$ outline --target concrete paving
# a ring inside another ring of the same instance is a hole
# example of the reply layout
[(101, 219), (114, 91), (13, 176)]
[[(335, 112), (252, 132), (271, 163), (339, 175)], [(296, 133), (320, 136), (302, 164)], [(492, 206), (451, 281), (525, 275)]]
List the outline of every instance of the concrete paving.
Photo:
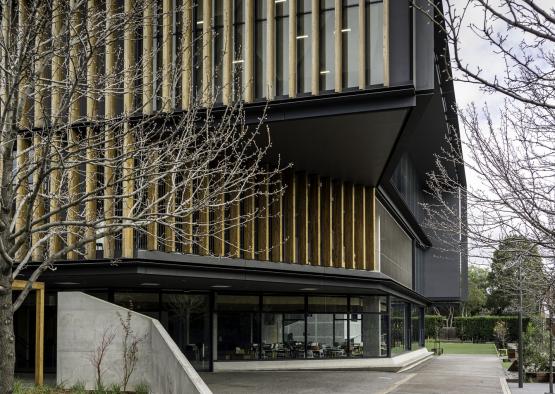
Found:
[(335, 394), (342, 393), (357, 394), (361, 393), (390, 394), (503, 394), (500, 379), (503, 375), (501, 363), (496, 356), (444, 355), (435, 358), (403, 373), (393, 373), (369, 371), (312, 371), (268, 372), (206, 373), (200, 374), (214, 394), (249, 394), (253, 393), (276, 394)]
[(549, 393), (549, 383), (524, 383), (523, 388), (518, 388), (518, 383), (508, 383), (509, 388), (512, 394), (542, 394)]

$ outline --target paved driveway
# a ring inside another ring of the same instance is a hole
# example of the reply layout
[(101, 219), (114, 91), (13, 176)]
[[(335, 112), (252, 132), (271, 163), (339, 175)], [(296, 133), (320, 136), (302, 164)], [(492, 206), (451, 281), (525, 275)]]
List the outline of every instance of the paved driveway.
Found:
[(341, 393), (356, 394), (362, 393), (367, 394), (446, 394), (503, 394), (499, 380), (503, 373), (500, 361), (496, 356), (444, 355), (426, 362), (407, 372), (399, 373), (360, 371), (316, 371), (266, 372), (206, 373), (200, 374), (215, 394), (294, 394), (337, 394)]

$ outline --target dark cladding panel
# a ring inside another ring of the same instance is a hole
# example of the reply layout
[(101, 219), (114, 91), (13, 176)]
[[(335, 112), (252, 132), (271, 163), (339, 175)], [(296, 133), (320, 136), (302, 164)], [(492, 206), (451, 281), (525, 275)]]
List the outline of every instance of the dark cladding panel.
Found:
[(389, 61), (390, 83), (392, 85), (400, 84), (408, 82), (412, 80), (411, 71), (412, 56), (411, 55), (411, 23), (412, 13), (409, 4), (410, 0), (395, 0), (389, 2)]
[(415, 85), (417, 90), (426, 90), (434, 88), (434, 32), (433, 13), (433, 7), (428, 0), (416, 0), (417, 7), (414, 12), (415, 50)]

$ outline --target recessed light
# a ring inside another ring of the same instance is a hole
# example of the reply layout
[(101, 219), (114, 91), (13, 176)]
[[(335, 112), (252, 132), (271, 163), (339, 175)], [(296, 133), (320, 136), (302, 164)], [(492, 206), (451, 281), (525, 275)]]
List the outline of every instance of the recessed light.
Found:
[(344, 28), (346, 29), (342, 29), (341, 32), (345, 33), (346, 32), (351, 32), (351, 28)]
[(330, 70), (324, 70), (319, 72), (321, 73), (319, 74), (329, 74), (330, 72)]
[(60, 285), (78, 285), (81, 283), (77, 282), (71, 282), (67, 281), (69, 282), (55, 282), (55, 284)]
[(149, 282), (145, 282), (140, 284), (142, 286), (157, 286), (161, 285), (159, 283)]
[(300, 35), (296, 37), (297, 40), (301, 39), (305, 39), (309, 37), (308, 35)]
[(318, 290), (318, 288), (314, 288), (306, 287), (308, 288), (304, 288), (298, 289), (301, 291), (313, 291)]
[(232, 286), (226, 285), (213, 285), (210, 287), (215, 288), (229, 288)]

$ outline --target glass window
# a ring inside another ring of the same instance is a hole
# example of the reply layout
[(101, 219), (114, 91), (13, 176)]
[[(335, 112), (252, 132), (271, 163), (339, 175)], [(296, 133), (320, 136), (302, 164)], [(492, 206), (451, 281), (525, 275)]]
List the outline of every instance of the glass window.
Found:
[(383, 313), (387, 312), (387, 296), (362, 296), (360, 297), (351, 297), (351, 313)]
[(233, 58), (232, 62), (233, 70), (233, 84), (234, 86), (233, 91), (234, 99), (237, 100), (241, 99), (243, 94), (244, 68), (244, 57), (245, 35), (245, 0), (234, 0), (233, 15)]
[(216, 297), (216, 311), (259, 311), (259, 296), (253, 295), (222, 295), (218, 294)]
[(380, 202), (376, 203), (376, 225), (377, 229), (376, 234), (377, 240), (376, 244), (379, 270), (407, 287), (412, 289), (412, 270), (413, 244), (412, 240)]
[(358, 0), (343, 0), (342, 25), (341, 33), (342, 37), (342, 79), (343, 87), (354, 87), (358, 86), (359, 60), (358, 39), (359, 35), (358, 12), (359, 14)]
[(193, 64), (193, 94), (197, 97), (202, 93), (202, 73), (203, 53), (202, 55), (203, 47), (203, 1), (196, 1), (193, 7), (194, 21)]
[(333, 312), (338, 313), (348, 313), (347, 302), (347, 297), (331, 296), (312, 296), (308, 298), (308, 313), (318, 313), (320, 312), (325, 313)]
[(264, 313), (262, 316), (261, 333), (261, 342), (262, 346), (261, 355), (262, 359), (275, 359), (304, 358), (305, 350), (305, 340), (304, 336), (305, 330), (305, 324), (304, 313), (291, 314), (285, 313)]
[(422, 314), (423, 310), (421, 306), (416, 305), (412, 305), (411, 310), (411, 349), (415, 350), (422, 347)]
[(335, 17), (334, 0), (322, 0), (320, 3), (320, 46), (319, 50), (320, 54), (320, 90), (325, 91), (334, 89), (334, 76), (335, 72), (334, 61), (335, 45), (334, 41)]
[(217, 339), (217, 360), (255, 360), (259, 358), (260, 331), (259, 318), (259, 313), (247, 312), (218, 312), (216, 325)]
[(311, 66), (312, 62), (311, 51), (311, 45), (312, 41), (311, 32), (311, 22), (312, 18), (311, 11), (311, 0), (298, 0), (297, 5), (297, 34), (296, 38), (297, 46), (297, 89), (298, 93), (307, 93), (311, 91)]
[(276, 64), (276, 96), (283, 96), (288, 94), (288, 74), (289, 52), (289, 4), (287, 0), (275, 3), (275, 23), (276, 45), (276, 54), (275, 58)]
[(316, 314), (309, 314), (307, 317), (307, 358), (338, 358), (347, 357), (348, 353), (348, 314), (318, 313)]
[(267, 66), (267, 4), (267, 0), (256, 0), (255, 7), (255, 98), (263, 98), (267, 97), (267, 76), (266, 72)]
[(121, 306), (138, 312), (157, 319), (159, 318), (159, 293), (155, 292), (114, 292), (114, 303)]
[(214, 36), (213, 55), (214, 97), (217, 103), (222, 101), (223, 73), (224, 38), (223, 19), (223, 1), (214, 1), (213, 9), (214, 11), (214, 23), (213, 32)]
[(352, 357), (383, 357), (387, 356), (388, 337), (388, 316), (383, 314), (369, 313), (356, 313), (350, 315), (350, 351)]
[(263, 296), (263, 312), (299, 312), (304, 313), (304, 296)]
[(391, 354), (396, 355), (404, 352), (407, 348), (406, 336), (407, 318), (407, 303), (399, 300), (393, 299), (391, 303), (391, 336), (392, 334), (391, 343)]
[(162, 294), (161, 315), (161, 322), (186, 357), (197, 370), (208, 370), (211, 353), (210, 348), (210, 324), (209, 301), (208, 295), (202, 294)]
[(366, 38), (365, 42), (366, 46), (365, 50), (366, 62), (366, 80), (368, 85), (383, 84), (384, 74), (383, 41), (383, 1), (367, 0), (366, 3), (365, 16)]

